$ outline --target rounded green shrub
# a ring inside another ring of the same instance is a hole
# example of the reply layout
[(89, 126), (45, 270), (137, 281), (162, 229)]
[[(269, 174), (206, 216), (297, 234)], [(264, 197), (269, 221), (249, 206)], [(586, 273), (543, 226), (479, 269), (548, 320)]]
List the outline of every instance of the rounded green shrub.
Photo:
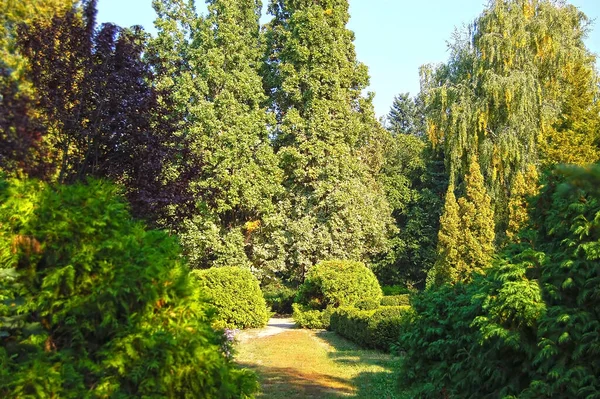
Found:
[(192, 284), (187, 267), (181, 264), (180, 250), (175, 239), (162, 231), (147, 231), (142, 223), (134, 221), (113, 185), (97, 181), (67, 186), (54, 187), (31, 181), (0, 181), (0, 398), (41, 397), (79, 398), (90, 397), (138, 397), (159, 398), (205, 397), (224, 398), (251, 396), (258, 388), (255, 376), (248, 371), (238, 369), (227, 354), (223, 335), (211, 329), (212, 307), (201, 300), (199, 291)]
[(218, 324), (227, 328), (257, 328), (265, 326), (269, 320), (270, 314), (257, 279), (252, 274), (250, 270), (238, 267), (217, 267), (209, 269), (192, 271), (192, 274), (197, 278), (199, 285), (208, 298), (209, 302), (216, 307)]
[(300, 286), (297, 301), (314, 309), (324, 309), (330, 306), (335, 307), (354, 305), (360, 301), (367, 301), (372, 300), (379, 303), (382, 296), (382, 291), (376, 278), (372, 271), (361, 262), (336, 260), (322, 262), (314, 266), (308, 273), (303, 284)]
[(294, 307), (293, 318), (299, 326), (307, 328), (315, 328), (303, 322), (307, 316), (302, 314), (311, 310), (321, 312), (322, 325), (317, 328), (329, 328), (329, 321), (332, 311), (341, 306), (362, 306), (366, 308), (374, 308), (380, 303), (382, 292), (374, 273), (361, 262), (338, 260), (322, 262), (314, 266), (308, 273), (303, 284), (299, 288), (296, 300), (301, 306)]

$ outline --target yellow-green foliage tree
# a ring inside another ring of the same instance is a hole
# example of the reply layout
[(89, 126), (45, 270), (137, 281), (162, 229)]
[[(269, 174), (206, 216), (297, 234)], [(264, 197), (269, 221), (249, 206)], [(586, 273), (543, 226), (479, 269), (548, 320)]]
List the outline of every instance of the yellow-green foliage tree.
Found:
[(506, 232), (507, 241), (514, 242), (518, 240), (518, 233), (526, 224), (529, 218), (528, 213), (527, 199), (538, 193), (538, 181), (539, 177), (535, 166), (529, 165), (525, 171), (516, 174), (511, 187), (508, 208), (509, 213), (508, 226)]
[(517, 173), (526, 169), (529, 164), (551, 165), (560, 162), (578, 163), (582, 164), (594, 162), (598, 159), (597, 98), (597, 75), (594, 71), (594, 58), (583, 44), (588, 20), (576, 7), (551, 0), (493, 0), (468, 29), (456, 35), (451, 47), (451, 57), (448, 63), (434, 69), (427, 67), (423, 69), (423, 85), (427, 110), (428, 135), (434, 144), (444, 149), (447, 167), (453, 177), (460, 179), (467, 172), (469, 156), (478, 155), (498, 222), (497, 233), (505, 233), (508, 216), (508, 192)]
[(451, 283), (469, 281), (473, 272), (482, 272), (489, 266), (495, 249), (494, 214), (491, 204), (491, 199), (484, 185), (483, 177), (479, 163), (474, 157), (469, 164), (469, 172), (465, 177), (465, 196), (460, 198), (456, 203), (452, 184), (448, 191), (444, 212), (441, 218), (438, 246), (439, 258), (428, 278), (430, 284), (438, 285), (445, 282)]

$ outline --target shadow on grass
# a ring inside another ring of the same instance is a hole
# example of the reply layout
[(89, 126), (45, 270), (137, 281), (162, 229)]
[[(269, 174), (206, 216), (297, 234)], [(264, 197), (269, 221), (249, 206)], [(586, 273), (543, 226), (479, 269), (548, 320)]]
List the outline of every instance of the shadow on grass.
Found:
[(400, 359), (376, 350), (368, 350), (360, 347), (333, 332), (327, 331), (323, 331), (316, 334), (317, 338), (321, 339), (334, 348), (335, 352), (330, 352), (329, 356), (334, 362), (349, 366), (352, 365), (363, 368), (372, 369), (360, 373), (349, 382), (355, 387), (353, 398), (368, 399), (406, 399), (412, 396), (401, 392), (398, 385), (399, 375)]
[(269, 367), (260, 365), (240, 363), (240, 366), (252, 369), (257, 372), (260, 380), (262, 391), (268, 393), (268, 399), (283, 398), (287, 399), (300, 398), (348, 398), (354, 391), (350, 381), (315, 372), (301, 372), (296, 368), (291, 368)]

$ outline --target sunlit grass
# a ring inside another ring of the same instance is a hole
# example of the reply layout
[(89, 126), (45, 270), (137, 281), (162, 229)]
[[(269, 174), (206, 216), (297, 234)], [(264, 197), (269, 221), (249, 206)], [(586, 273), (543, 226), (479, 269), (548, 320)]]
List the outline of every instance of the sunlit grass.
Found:
[(399, 393), (397, 388), (399, 359), (377, 351), (364, 350), (331, 332), (300, 330), (292, 330), (280, 334), (246, 340), (237, 346), (237, 360), (241, 364), (258, 372), (263, 391), (260, 397), (272, 399), (317, 398), (366, 398), (398, 399), (411, 397)]

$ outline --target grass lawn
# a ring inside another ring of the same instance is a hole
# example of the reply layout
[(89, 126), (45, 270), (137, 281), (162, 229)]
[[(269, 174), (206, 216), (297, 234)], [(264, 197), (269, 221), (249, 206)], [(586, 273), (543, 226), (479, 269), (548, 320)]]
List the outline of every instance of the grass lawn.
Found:
[(331, 332), (302, 330), (291, 330), (279, 334), (260, 338), (244, 339), (237, 347), (237, 363), (254, 370), (258, 373), (262, 388), (262, 393), (259, 397), (271, 399), (318, 398), (339, 398), (344, 397), (378, 399), (408, 399), (410, 395), (402, 395), (397, 392), (398, 369), (398, 359), (377, 351), (365, 350)]

